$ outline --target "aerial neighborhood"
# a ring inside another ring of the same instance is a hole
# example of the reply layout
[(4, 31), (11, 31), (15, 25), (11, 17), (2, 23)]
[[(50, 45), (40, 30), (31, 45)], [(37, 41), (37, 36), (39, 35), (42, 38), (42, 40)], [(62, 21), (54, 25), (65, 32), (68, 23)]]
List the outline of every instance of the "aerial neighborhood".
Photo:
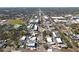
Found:
[(17, 52), (15, 51), (20, 52), (79, 52), (79, 12), (79, 8), (0, 8), (0, 52)]

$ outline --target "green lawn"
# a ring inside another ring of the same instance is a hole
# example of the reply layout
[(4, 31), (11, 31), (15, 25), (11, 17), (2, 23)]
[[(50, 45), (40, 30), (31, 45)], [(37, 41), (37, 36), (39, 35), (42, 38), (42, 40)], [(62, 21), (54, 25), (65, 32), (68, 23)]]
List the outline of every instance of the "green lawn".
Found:
[(24, 24), (24, 21), (20, 19), (10, 19), (12, 20), (8, 20), (8, 24), (14, 25), (17, 24)]

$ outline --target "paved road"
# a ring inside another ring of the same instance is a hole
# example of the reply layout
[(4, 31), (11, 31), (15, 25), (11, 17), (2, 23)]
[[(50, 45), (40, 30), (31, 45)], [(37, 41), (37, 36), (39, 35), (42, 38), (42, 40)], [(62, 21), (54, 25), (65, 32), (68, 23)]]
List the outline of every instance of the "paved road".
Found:
[(50, 20), (54, 25), (55, 28), (66, 37), (69, 42), (73, 48), (74, 51), (78, 51), (77, 48), (77, 46), (76, 48), (72, 42), (72, 39), (70, 37), (66, 36), (62, 33), (62, 30), (60, 30), (59, 25), (60, 24), (56, 24), (50, 17)]

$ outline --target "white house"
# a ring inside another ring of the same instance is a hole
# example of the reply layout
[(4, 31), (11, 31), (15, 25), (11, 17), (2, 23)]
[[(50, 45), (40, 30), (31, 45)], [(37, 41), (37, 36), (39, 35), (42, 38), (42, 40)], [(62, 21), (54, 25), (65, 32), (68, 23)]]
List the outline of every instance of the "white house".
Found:
[(37, 16), (34, 17), (37, 18)]
[(38, 37), (34, 37), (30, 38), (31, 41), (36, 42), (37, 38)]
[(38, 27), (35, 23), (34, 28), (35, 31), (38, 30)]
[(57, 37), (56, 33), (54, 32), (52, 32), (52, 34), (54, 38)]
[(46, 37), (46, 39), (48, 43), (52, 43), (52, 37)]
[(79, 23), (79, 19), (76, 19), (76, 22)]
[(21, 40), (25, 40), (26, 36), (23, 36), (19, 39)]
[(28, 22), (31, 23), (35, 22), (34, 21), (34, 19), (32, 19)]
[(27, 43), (25, 44), (30, 48), (35, 48), (36, 46), (36, 41), (37, 37), (31, 37)]
[(32, 19), (28, 22), (34, 24), (36, 23), (39, 23), (39, 19)]
[(48, 19), (48, 16), (44, 16), (45, 19)]
[(33, 22), (38, 23), (39, 23), (39, 19), (37, 19)]
[(62, 42), (61, 38), (56, 38), (57, 43), (62, 43)]

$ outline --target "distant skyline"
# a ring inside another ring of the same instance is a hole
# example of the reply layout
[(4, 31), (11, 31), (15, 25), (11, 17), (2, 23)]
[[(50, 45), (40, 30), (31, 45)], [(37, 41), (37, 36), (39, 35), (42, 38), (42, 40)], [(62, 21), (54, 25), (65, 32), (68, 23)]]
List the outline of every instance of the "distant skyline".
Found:
[(0, 7), (79, 7), (79, 1), (77, 0), (0, 0)]

